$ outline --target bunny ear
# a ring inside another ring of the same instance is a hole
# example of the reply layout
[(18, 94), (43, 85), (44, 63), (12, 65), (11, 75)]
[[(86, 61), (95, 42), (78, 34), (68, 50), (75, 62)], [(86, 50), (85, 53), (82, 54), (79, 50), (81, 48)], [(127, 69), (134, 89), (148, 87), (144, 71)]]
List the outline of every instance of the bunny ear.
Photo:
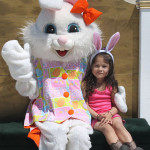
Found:
[(76, 0), (39, 0), (40, 7), (43, 8), (53, 10), (60, 10), (62, 7), (63, 1), (65, 1), (73, 5), (78, 1)]
[(60, 10), (62, 7), (62, 5), (64, 1), (69, 3), (73, 5), (79, 0), (39, 0), (40, 7), (43, 8), (52, 10), (57, 11), (55, 10)]
[(108, 52), (112, 51), (112, 50), (115, 46), (119, 40), (120, 38), (120, 33), (118, 32), (116, 32), (110, 39), (106, 47), (106, 51), (110, 51)]
[(62, 8), (63, 0), (39, 0), (40, 7), (43, 8), (53, 10), (60, 10)]
[(78, 1), (76, 0), (64, 0), (67, 2), (73, 5)]
[(93, 42), (96, 48), (96, 50), (100, 50), (102, 47), (102, 41), (100, 36), (98, 32), (97, 34), (96, 31), (93, 35)]

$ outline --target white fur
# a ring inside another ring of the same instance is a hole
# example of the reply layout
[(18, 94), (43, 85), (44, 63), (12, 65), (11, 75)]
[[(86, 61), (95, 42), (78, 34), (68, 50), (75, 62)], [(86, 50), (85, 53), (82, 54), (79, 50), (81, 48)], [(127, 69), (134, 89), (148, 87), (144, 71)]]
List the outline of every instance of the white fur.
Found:
[(19, 93), (20, 95), (25, 96), (29, 96), (30, 99), (34, 99), (38, 97), (39, 96), (39, 92), (37, 82), (38, 81), (33, 78), (29, 79), (31, 80), (25, 82), (19, 81), (16, 82), (16, 89)]
[(62, 8), (63, 0), (39, 0), (39, 5), (40, 3), (41, 8), (45, 8), (54, 10), (58, 10)]
[[(36, 23), (31, 24), (24, 29), (23, 32), (25, 42), (28, 42), (31, 46), (31, 53), (36, 57), (44, 59), (54, 61), (52, 60), (65, 62), (74, 61), (80, 60), (81, 58), (85, 58), (94, 51), (93, 42), (93, 35), (96, 31), (97, 32), (101, 35), (101, 31), (100, 31), (95, 23), (93, 23), (89, 26), (86, 26), (83, 20), (83, 18), (81, 14), (74, 14), (70, 13), (71, 8), (72, 10), (72, 5), (68, 3), (64, 3), (62, 9), (58, 11), (53, 11), (45, 9), (42, 10), (38, 18)], [(47, 24), (49, 24), (50, 23), (56, 25), (57, 30), (57, 34), (48, 34), (44, 33), (44, 29)], [(78, 23), (80, 32), (72, 33), (68, 33), (67, 28), (70, 23)], [(57, 42), (58, 38), (63, 35), (68, 38), (68, 43), (67, 41), (66, 45), (62, 46)], [(56, 49), (64, 50), (65, 49), (69, 51), (66, 56), (60, 58), (56, 52)]]
[(31, 77), (32, 79), (33, 71), (33, 67), (30, 61), (30, 48), (29, 44), (26, 43), (24, 46), (24, 50), (19, 44), (18, 41), (14, 40), (6, 42), (2, 49), (2, 55), (4, 59), (9, 67), (10, 72), (12, 77), (16, 80), (25, 82), (26, 81), (30, 80)]
[(122, 86), (117, 87), (119, 88), (119, 92), (115, 94), (114, 101), (116, 105), (120, 112), (125, 113), (127, 112), (126, 98), (125, 92), (125, 88)]
[(32, 64), (30, 60), (30, 47), (28, 43), (25, 44), (23, 49), (18, 42), (19, 41), (14, 40), (6, 42), (2, 49), (2, 55), (4, 59), (9, 67), (9, 70), (12, 77), (16, 80), (17, 80), (16, 85), (16, 89), (19, 93), (20, 95), (24, 96), (28, 96), (32, 99), (37, 97), (39, 93), (38, 94), (37, 81), (32, 77), (33, 75), (33, 68)]
[(51, 150), (88, 150), (91, 148), (91, 144), (89, 135), (93, 133), (93, 130), (91, 126), (87, 124), (82, 121), (73, 119), (72, 121), (71, 119), (66, 121), (61, 124), (59, 124), (52, 122), (46, 122), (40, 123), (42, 122), (37, 122), (35, 123), (38, 128), (39, 128), (41, 132), (41, 136), (40, 145), (39, 149), (46, 150), (50, 149)]

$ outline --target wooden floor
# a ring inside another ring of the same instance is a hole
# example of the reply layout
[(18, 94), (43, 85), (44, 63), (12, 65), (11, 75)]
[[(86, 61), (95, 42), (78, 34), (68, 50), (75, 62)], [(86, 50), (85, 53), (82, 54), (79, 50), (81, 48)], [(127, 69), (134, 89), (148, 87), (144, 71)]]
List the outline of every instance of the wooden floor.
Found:
[[(93, 7), (98, 10), (103, 12), (103, 15), (96, 21), (99, 26), (103, 32), (103, 46), (105, 47), (111, 35), (118, 31), (121, 33), (121, 38), (118, 44), (112, 52), (115, 58), (115, 71), (116, 77), (120, 85), (125, 86), (126, 90), (128, 108), (128, 112), (125, 114), (121, 114), (125, 117), (137, 117), (138, 111), (138, 63), (139, 51), (138, 42), (139, 28), (138, 24), (139, 20), (139, 13), (135, 6), (127, 3), (122, 0), (89, 0), (89, 7)], [(12, 39), (18, 40), (22, 45), (21, 35), (19, 35), (20, 29), (25, 26), (27, 21), (35, 21), (40, 11), (38, 0), (0, 0), (0, 50), (5, 42)], [(28, 98), (24, 98), (17, 93), (15, 89), (15, 82), (10, 76), (7, 65), (6, 65), (1, 56), (0, 57), (0, 116), (1, 120), (6, 119), (10, 120), (11, 119), (19, 118), (24, 116), (27, 106), (29, 102)]]

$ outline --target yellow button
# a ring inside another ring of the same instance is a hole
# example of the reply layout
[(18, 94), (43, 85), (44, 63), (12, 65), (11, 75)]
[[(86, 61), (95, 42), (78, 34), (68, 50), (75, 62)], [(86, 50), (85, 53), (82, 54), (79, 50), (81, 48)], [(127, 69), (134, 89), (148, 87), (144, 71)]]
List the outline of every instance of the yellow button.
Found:
[(70, 109), (68, 112), (69, 116), (70, 115), (74, 114), (74, 110)]
[(69, 93), (68, 92), (64, 92), (64, 97), (69, 97)]
[(65, 79), (67, 79), (68, 76), (65, 72), (63, 75), (62, 73), (62, 78)]

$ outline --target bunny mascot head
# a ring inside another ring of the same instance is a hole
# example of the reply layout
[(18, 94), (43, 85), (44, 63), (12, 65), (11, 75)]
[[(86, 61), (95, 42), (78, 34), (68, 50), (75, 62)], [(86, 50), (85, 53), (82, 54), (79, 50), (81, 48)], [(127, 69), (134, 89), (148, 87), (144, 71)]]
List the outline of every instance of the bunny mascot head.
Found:
[[(97, 11), (97, 13), (94, 17), (95, 10), (91, 15), (91, 19), (87, 20), (90, 16), (89, 12), (85, 13), (85, 11), (88, 11), (88, 4), (86, 0), (80, 0), (73, 6), (76, 0), (67, 0), (70, 2), (64, 2), (61, 0), (39, 0), (42, 10), (35, 24), (32, 24), (26, 27), (23, 32), (25, 42), (29, 43), (31, 47), (31, 53), (34, 57), (52, 61), (59, 61), (63, 62), (76, 61), (86, 57), (93, 52), (93, 34), (96, 32), (102, 34), (95, 23), (88, 25), (90, 23), (95, 20), (90, 20), (96, 17), (96, 18), (102, 13)], [(77, 8), (78, 4), (82, 8)], [(84, 15), (80, 14), (83, 12)]]
[(89, 150), (91, 146), (89, 134), (92, 134), (92, 129), (90, 125), (91, 117), (88, 110), (81, 91), (81, 82), (86, 66), (86, 58), (96, 50), (93, 42), (94, 34), (101, 35), (101, 31), (93, 21), (101, 15), (101, 12), (88, 7), (88, 2), (84, 0), (39, 0), (39, 4), (42, 9), (35, 23), (30, 24), (22, 30), (25, 45), (23, 49), (16, 40), (9, 41), (3, 46), (2, 55), (7, 64), (8, 64), (11, 75), (16, 81), (16, 88), (19, 93), (24, 96), (28, 96), (31, 100), (26, 115), (24, 124), (27, 129), (33, 127), (28, 136), (34, 140), (40, 150), (83, 150)]

